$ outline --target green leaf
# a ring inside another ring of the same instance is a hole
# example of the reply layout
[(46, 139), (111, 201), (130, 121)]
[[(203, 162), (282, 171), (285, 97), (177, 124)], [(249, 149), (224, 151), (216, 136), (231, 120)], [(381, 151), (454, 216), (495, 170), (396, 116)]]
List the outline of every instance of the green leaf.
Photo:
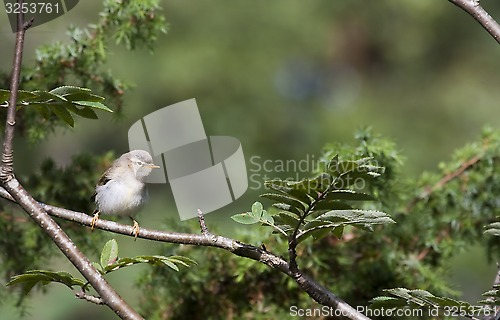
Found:
[(308, 223), (304, 226), (305, 231), (300, 234), (297, 238), (297, 242), (300, 243), (306, 239), (311, 236), (315, 237), (316, 240), (325, 236), (337, 226), (336, 224), (331, 223), (327, 221), (325, 221), (315, 220)]
[(304, 210), (301, 210), (301, 209), (290, 205), (285, 203), (274, 203), (272, 206), (278, 209), (282, 210), (287, 211), (296, 215), (298, 216), (296, 217), (302, 217), (304, 214)]
[[(31, 99), (38, 97), (37, 96), (31, 92), (23, 90), (18, 90), (17, 97), (17, 104), (20, 105), (22, 101), (23, 101)], [(0, 89), (0, 104), (3, 104), (4, 102), (8, 102), (10, 98), (10, 90)]]
[(167, 266), (176, 271), (179, 271), (179, 268), (172, 262), (168, 260), (162, 260), (162, 264), (163, 263)]
[(38, 96), (36, 98), (37, 102), (48, 102), (52, 100), (55, 101), (63, 102), (67, 102), (67, 98), (66, 100), (63, 96), (45, 91), (42, 91), (39, 90), (31, 92), (36, 95)]
[(259, 222), (259, 219), (255, 218), (250, 212), (246, 212), (246, 213), (237, 214), (230, 217), (233, 219), (233, 220), (239, 223), (244, 224), (253, 224)]
[(397, 298), (384, 296), (375, 298), (370, 301), (373, 307), (404, 307), (414, 305), (422, 307), (433, 307), (431, 308), (440, 307), (440, 308), (447, 307), (459, 307), (456, 311), (463, 310), (467, 311), (471, 306), (468, 302), (453, 299), (445, 297), (438, 297), (427, 291), (423, 290), (411, 290), (404, 288), (395, 288), (393, 289), (386, 289), (383, 291), (387, 292), (396, 297)]
[(100, 102), (92, 101), (85, 101), (81, 100), (83, 101), (73, 101), (73, 103), (77, 105), (89, 107), (106, 111), (112, 113), (113, 111), (105, 105)]
[(105, 100), (105, 98), (91, 93), (74, 93), (72, 94), (64, 95), (64, 96), (67, 100), (71, 102), (84, 101), (96, 102), (100, 102)]
[(296, 216), (289, 212), (279, 212), (277, 216), (275, 216), (275, 223), (279, 224), (280, 225), (288, 225), (292, 228), (296, 228), (300, 221)]
[(344, 230), (344, 226), (342, 225), (336, 227), (332, 230), (332, 234), (339, 239), (342, 238)]
[(94, 110), (91, 110), (93, 109), (87, 107), (81, 108), (77, 108), (76, 106), (72, 105), (67, 107), (68, 110), (82, 117), (90, 119), (98, 119), (98, 117)]
[(75, 123), (74, 119), (65, 107), (60, 105), (52, 105), (48, 104), (49, 107), (52, 112), (61, 119), (65, 122), (73, 128)]
[(117, 259), (118, 255), (118, 245), (115, 239), (111, 239), (105, 244), (101, 253), (100, 262), (101, 266), (104, 268), (115, 263)]
[(316, 218), (316, 219), (329, 221), (334, 223), (346, 225), (353, 225), (372, 232), (372, 225), (395, 223), (395, 222), (390, 216), (383, 212), (371, 210), (359, 210), (333, 210), (326, 213)]
[(312, 199), (307, 196), (307, 193), (304, 188), (301, 188), (301, 185), (303, 185), (303, 180), (296, 182), (291, 182), (278, 179), (266, 181), (263, 184), (267, 187), (280, 192), (293, 198), (306, 204), (310, 204)]
[(392, 297), (384, 296), (380, 296), (375, 298), (374, 298), (369, 301), (372, 304), (371, 307), (376, 309), (383, 308), (388, 308), (388, 309), (396, 307), (407, 307), (408, 305), (405, 300)]
[(327, 210), (325, 211), (338, 210), (346, 210), (353, 209), (352, 206), (344, 202), (336, 200), (324, 200), (316, 203), (314, 207), (314, 211), (320, 211)]
[(189, 267), (194, 264), (198, 264), (193, 260), (187, 257), (181, 256), (171, 256), (167, 258), (169, 261), (182, 265), (186, 267)]
[(127, 257), (125, 258), (121, 258), (114, 263), (105, 267), (105, 272), (108, 273), (129, 266), (141, 263), (145, 263), (150, 264), (156, 266), (161, 266), (165, 265), (174, 270), (179, 271), (177, 264), (182, 265), (188, 267), (193, 264), (196, 264), (196, 262), (186, 257), (180, 256), (175, 256), (167, 257), (159, 255), (150, 256), (144, 255), (131, 258)]
[(325, 200), (334, 200), (355, 201), (365, 201), (374, 200), (374, 198), (370, 195), (365, 193), (357, 192), (353, 190), (348, 189), (346, 190), (334, 190), (330, 192), (325, 196)]
[(493, 222), (495, 223), (491, 223), (486, 226), (487, 229), (483, 232), (486, 234), (492, 235), (495, 236), (500, 236), (500, 222)]
[(326, 173), (321, 173), (321, 174), (311, 179), (305, 179), (298, 182), (292, 186), (292, 188), (303, 192), (309, 195), (314, 198), (316, 198), (328, 189), (334, 180), (332, 176)]
[(266, 193), (259, 196), (262, 197), (270, 199), (278, 202), (279, 203), (283, 203), (288, 205), (292, 207), (300, 209), (303, 212), (306, 208), (307, 207), (303, 202), (299, 201), (296, 199), (289, 196), (280, 194), (272, 193)]
[(92, 262), (92, 265), (102, 274), (104, 274), (104, 270), (100, 263), (96, 262)]
[(39, 283), (45, 285), (51, 282), (58, 282), (63, 284), (70, 288), (70, 289), (74, 286), (78, 286), (83, 288), (86, 283), (86, 281), (74, 277), (70, 274), (66, 272), (56, 272), (45, 270), (30, 270), (23, 274), (14, 276), (11, 279), (6, 285), (9, 286), (19, 284), (23, 285), (23, 292), (25, 295), (29, 293), (34, 286)]
[(251, 208), (251, 214), (255, 219), (260, 220), (262, 215), (263, 209), (263, 205), (259, 202), (254, 202), (254, 203)]
[(262, 211), (261, 221), (266, 223), (269, 224), (274, 225), (274, 220), (272, 216), (265, 210)]
[(61, 86), (50, 90), (50, 93), (60, 95), (65, 95), (79, 93), (86, 93), (91, 92), (91, 89), (73, 86)]

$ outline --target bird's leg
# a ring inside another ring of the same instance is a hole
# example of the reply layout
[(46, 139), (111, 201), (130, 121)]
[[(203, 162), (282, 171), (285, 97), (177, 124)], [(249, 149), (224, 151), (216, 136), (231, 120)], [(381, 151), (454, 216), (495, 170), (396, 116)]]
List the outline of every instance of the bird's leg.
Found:
[(93, 230), (95, 225), (97, 222), (99, 218), (99, 215), (100, 211), (96, 210), (96, 211), (93, 218), (92, 217), (91, 226), (91, 230)]
[(137, 237), (139, 233), (140, 229), (138, 222), (132, 217), (130, 215), (129, 217), (133, 222), (133, 229), (132, 233), (134, 236), (136, 242), (137, 238)]

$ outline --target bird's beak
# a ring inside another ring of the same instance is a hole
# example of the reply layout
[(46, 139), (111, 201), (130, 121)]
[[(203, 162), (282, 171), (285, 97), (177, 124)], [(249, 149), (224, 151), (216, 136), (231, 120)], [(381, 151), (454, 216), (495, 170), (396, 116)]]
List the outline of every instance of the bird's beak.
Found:
[(152, 164), (149, 164), (145, 165), (146, 167), (154, 169), (155, 168), (160, 168), (160, 166)]

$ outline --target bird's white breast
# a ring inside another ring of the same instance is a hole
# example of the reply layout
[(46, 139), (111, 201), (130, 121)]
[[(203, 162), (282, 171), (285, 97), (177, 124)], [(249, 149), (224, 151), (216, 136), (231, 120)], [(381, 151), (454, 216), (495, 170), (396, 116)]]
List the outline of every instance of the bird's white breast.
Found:
[(145, 201), (146, 194), (146, 190), (143, 183), (131, 177), (131, 179), (122, 180), (120, 181), (113, 179), (109, 181), (104, 185), (96, 187), (96, 195), (95, 199), (97, 204), (98, 210), (103, 214), (131, 215), (137, 212), (141, 208)]

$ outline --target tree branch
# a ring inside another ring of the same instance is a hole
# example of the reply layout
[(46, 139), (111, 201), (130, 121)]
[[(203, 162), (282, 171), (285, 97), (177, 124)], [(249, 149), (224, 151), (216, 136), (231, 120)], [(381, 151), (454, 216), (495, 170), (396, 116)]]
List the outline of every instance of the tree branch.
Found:
[[(257, 261), (278, 270), (294, 279), (301, 289), (320, 304), (334, 308), (350, 319), (365, 320), (369, 319), (338, 297), (306, 275), (301, 272), (293, 272), (290, 268), (289, 263), (280, 257), (262, 248), (260, 248), (229, 238), (212, 234), (205, 229), (206, 233), (196, 234), (190, 234), (153, 230), (141, 227), (139, 231), (138, 238), (169, 243), (214, 247), (226, 250), (236, 255)], [(39, 203), (41, 207), (51, 215), (68, 221), (75, 222), (87, 227), (91, 226), (92, 217), (84, 213), (74, 211), (46, 204)], [(94, 226), (94, 229), (99, 229), (132, 237), (133, 226), (121, 224), (113, 221), (99, 219)], [(0, 188), (0, 197), (16, 202), (4, 189)], [(200, 223), (200, 227), (203, 231), (204, 218), (202, 223)]]
[(475, 20), (479, 22), (488, 33), (500, 44), (500, 26), (488, 13), (480, 4), (480, 0), (447, 0), (455, 5), (461, 8), (472, 16)]
[[(14, 60), (11, 77), (11, 93), (7, 113), (3, 145), (2, 160), (2, 165), (0, 169), (0, 183), (10, 195), (49, 236), (52, 240), (63, 253), (89, 282), (102, 298), (103, 303), (113, 310), (121, 319), (143, 319), (140, 315), (126, 303), (93, 266), (87, 258), (76, 246), (66, 234), (59, 226), (47, 213), (42, 207), (21, 185), (15, 177), (13, 171), (13, 145), (17, 100), (17, 95), (19, 87), (25, 32), (31, 25), (32, 21), (24, 23), (23, 15), (20, 11), (17, 16), (17, 28)], [(22, 7), (22, 0), (18, 0), (19, 7)]]
[(405, 212), (410, 212), (413, 208), (419, 201), (428, 197), (434, 192), (461, 175), (466, 171), (470, 169), (475, 165), (481, 161), (483, 155), (476, 155), (460, 165), (460, 167), (454, 171), (450, 173), (445, 175), (436, 183), (434, 185), (425, 187), (423, 192), (419, 195), (415, 197), (410, 201), (406, 207)]

